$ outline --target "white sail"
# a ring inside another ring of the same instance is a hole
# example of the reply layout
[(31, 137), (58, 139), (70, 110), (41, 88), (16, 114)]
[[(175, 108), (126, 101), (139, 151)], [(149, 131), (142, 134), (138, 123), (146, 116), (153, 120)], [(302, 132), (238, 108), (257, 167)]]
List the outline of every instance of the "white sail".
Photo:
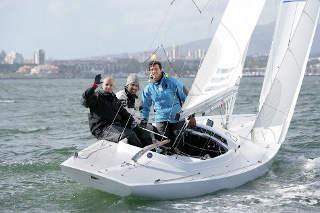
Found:
[(265, 0), (230, 0), (208, 50), (204, 60), (198, 72), (194, 82), (186, 100), (182, 108), (182, 113), (180, 114), (180, 118), (186, 117), (195, 112), (203, 112), (213, 108), (219, 105), (232, 97), (234, 97), (238, 90), (239, 81), (242, 76), (243, 60), (250, 38), (258, 20), (265, 2)]
[[(120, 196), (130, 196), (151, 199), (173, 199), (197, 196), (228, 188), (233, 188), (264, 175), (270, 169), (288, 129), (301, 85), (307, 59), (309, 53), (319, 11), (320, 0), (308, 0), (296, 24), (292, 25), (293, 31), (288, 47), (279, 45), (286, 49), (282, 57), (278, 52), (277, 48), (272, 48), (275, 52), (272, 57), (281, 57), (280, 67), (272, 82), (258, 117), (254, 114), (233, 115), (232, 123), (227, 130), (219, 115), (201, 117), (195, 128), (187, 128), (179, 133), (180, 141), (168, 152), (166, 148), (159, 153), (154, 151), (155, 147), (168, 141), (161, 141), (145, 148), (141, 148), (128, 144), (128, 138), (116, 142), (101, 140), (76, 153), (61, 164), (62, 170), (72, 179), (100, 190)], [(227, 106), (233, 108), (227, 98), (232, 100), (237, 90), (233, 88), (241, 76), (241, 69), (250, 35), (247, 26), (252, 30), (258, 18), (259, 11), (263, 6), (262, 1), (252, 0), (231, 0), (229, 6), (212, 44), (192, 90), (193, 94), (184, 107), (190, 111), (197, 109), (197, 104), (206, 109), (205, 103), (210, 107), (227, 100)], [(249, 138), (250, 132), (254, 142)], [(224, 83), (231, 80), (231, 84)], [(212, 120), (204, 125), (208, 119)], [(266, 147), (260, 144), (267, 143)], [(278, 44), (276, 40), (273, 45)]]
[(283, 1), (281, 2), (275, 29), (272, 46), (270, 52), (269, 59), (266, 70), (264, 81), (261, 92), (259, 103), (259, 112), (261, 109), (262, 105), (264, 102), (281, 63), (288, 46), (301, 15), (306, 2), (306, 0), (293, 0), (289, 1)]
[(308, 0), (306, 3), (302, 13), (294, 31), (279, 68), (257, 118), (252, 133), (252, 140), (257, 143), (267, 144), (276, 143), (282, 143), (284, 140), (291, 120), (303, 79), (307, 61), (318, 19), (320, 2), (319, 0)]

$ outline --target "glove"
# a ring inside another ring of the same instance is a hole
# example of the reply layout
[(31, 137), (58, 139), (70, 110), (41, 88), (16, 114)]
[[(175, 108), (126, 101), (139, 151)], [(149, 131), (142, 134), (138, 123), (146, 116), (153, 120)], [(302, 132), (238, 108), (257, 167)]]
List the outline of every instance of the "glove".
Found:
[(131, 128), (135, 128), (134, 127), (138, 126), (138, 123), (135, 121), (134, 120), (131, 124)]
[(101, 80), (101, 74), (97, 74), (94, 79), (94, 84), (96, 84), (97, 85), (102, 83)]
[(143, 128), (146, 128), (147, 124), (147, 120), (143, 119), (142, 119), (139, 126)]

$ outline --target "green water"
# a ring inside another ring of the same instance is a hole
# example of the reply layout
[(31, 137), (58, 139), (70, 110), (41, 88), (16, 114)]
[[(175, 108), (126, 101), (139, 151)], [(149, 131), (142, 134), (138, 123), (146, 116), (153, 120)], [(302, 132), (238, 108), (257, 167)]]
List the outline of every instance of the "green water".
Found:
[[(0, 80), (0, 157), (0, 212), (172, 212), (313, 212), (320, 212), (320, 93), (320, 77), (305, 77), (294, 115), (287, 137), (270, 171), (264, 176), (235, 189), (225, 190), (198, 197), (169, 201), (151, 201), (138, 199), (118, 197), (80, 184), (71, 180), (61, 172), (59, 164), (71, 156), (75, 151), (85, 148), (97, 140), (90, 135), (87, 118), (87, 110), (78, 103), (83, 91), (92, 84), (92, 79), (18, 80)], [(235, 113), (254, 113), (256, 109), (262, 82), (262, 78), (251, 77), (242, 79), (239, 92), (238, 101)], [(122, 89), (125, 79), (116, 79), (116, 91)], [(182, 79), (184, 83), (189, 87), (193, 79)]]

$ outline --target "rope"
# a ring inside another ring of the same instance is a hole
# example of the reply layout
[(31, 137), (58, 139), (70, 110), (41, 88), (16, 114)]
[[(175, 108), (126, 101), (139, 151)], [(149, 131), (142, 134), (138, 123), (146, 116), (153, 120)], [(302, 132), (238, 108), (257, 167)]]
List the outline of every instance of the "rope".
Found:
[(126, 124), (124, 129), (123, 127), (123, 130), (120, 135), (118, 139), (119, 141), (122, 136), (126, 128), (126, 126), (127, 126), (129, 121), (131, 117), (133, 118), (131, 114), (130, 113), (129, 119), (128, 117)]
[(180, 130), (178, 135), (177, 135), (173, 144), (172, 147), (177, 147), (178, 146), (177, 141), (182, 132), (186, 127), (187, 126), (187, 122), (185, 122), (183, 126)]

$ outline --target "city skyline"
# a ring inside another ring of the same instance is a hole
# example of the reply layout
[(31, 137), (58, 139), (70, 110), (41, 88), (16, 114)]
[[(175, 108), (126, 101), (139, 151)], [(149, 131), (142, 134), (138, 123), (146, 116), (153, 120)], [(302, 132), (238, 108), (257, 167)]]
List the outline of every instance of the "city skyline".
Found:
[[(156, 2), (146, 0), (142, 1), (98, 1), (90, 2), (82, 0), (74, 1), (50, 0), (46, 1), (36, 0), (23, 1), (11, 0), (3, 0), (0, 4), (0, 23), (3, 28), (0, 38), (0, 48), (8, 53), (15, 50), (27, 58), (33, 58), (33, 52), (37, 49), (42, 49), (46, 51), (46, 57), (51, 57), (55, 59), (66, 59), (83, 58), (94, 56), (128, 53), (150, 50), (162, 44), (167, 47), (209, 37), (213, 35), (214, 23), (218, 20), (225, 5), (222, 0), (216, 1), (183, 1), (175, 1), (168, 11), (171, 0)], [(266, 4), (258, 24), (267, 24), (275, 20), (277, 0), (269, 0)], [(209, 2), (199, 19), (199, 9), (203, 8)], [(166, 27), (171, 24), (171, 31), (167, 31)], [(167, 11), (167, 19), (161, 24)], [(176, 17), (175, 21), (171, 22), (172, 15)]]

